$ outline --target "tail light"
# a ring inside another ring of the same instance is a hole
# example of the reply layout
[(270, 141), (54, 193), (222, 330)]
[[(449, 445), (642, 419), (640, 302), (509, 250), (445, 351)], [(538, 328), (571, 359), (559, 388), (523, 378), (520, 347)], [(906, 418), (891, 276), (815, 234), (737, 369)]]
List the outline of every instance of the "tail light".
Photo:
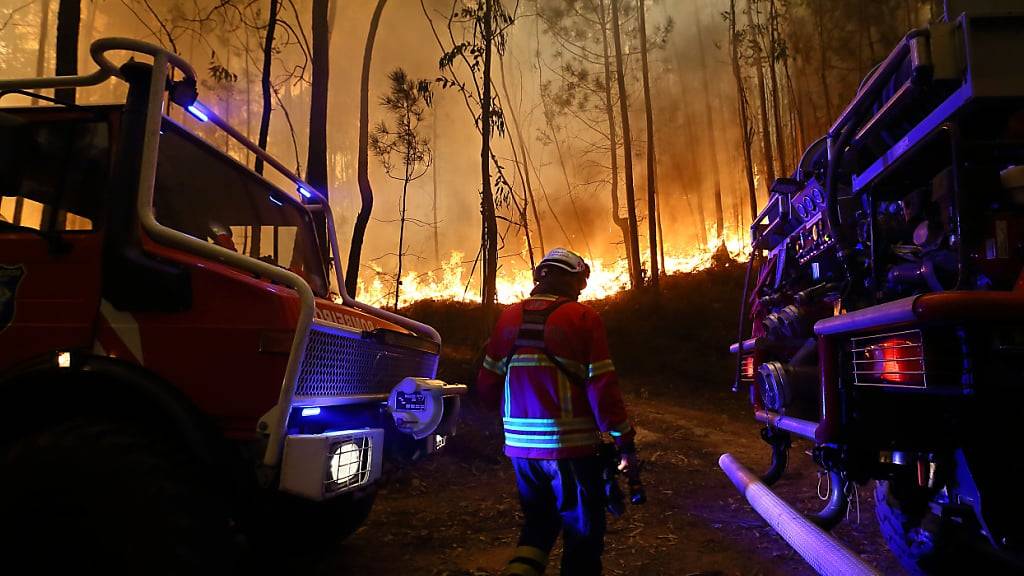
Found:
[(754, 360), (752, 355), (743, 356), (741, 371), (742, 380), (753, 380), (755, 375)]
[(901, 386), (922, 387), (927, 386), (924, 352), (920, 331), (908, 331), (867, 337), (856, 337), (851, 340), (852, 372), (854, 383), (860, 385)]

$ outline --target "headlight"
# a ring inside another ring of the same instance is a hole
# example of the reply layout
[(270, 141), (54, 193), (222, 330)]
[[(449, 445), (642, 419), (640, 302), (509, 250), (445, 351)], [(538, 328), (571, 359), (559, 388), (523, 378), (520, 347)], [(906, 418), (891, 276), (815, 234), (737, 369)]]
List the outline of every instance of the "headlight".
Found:
[(308, 435), (290, 435), (286, 437), (280, 484), (281, 490), (314, 500), (321, 500), (369, 485), (381, 476), (384, 447), (384, 429), (359, 429)]
[(332, 445), (329, 454), (325, 489), (329, 491), (334, 491), (363, 483), (369, 473), (369, 457), (371, 450), (371, 441), (369, 437), (363, 437), (348, 441), (340, 442)]

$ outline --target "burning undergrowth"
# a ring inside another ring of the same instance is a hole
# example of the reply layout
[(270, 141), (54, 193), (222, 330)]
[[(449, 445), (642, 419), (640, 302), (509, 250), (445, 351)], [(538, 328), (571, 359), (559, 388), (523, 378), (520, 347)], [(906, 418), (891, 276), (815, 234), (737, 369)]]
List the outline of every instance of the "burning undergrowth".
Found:
[[(627, 391), (640, 396), (686, 393), (713, 394), (728, 389), (732, 368), (732, 358), (727, 347), (736, 339), (736, 325), (745, 265), (731, 259), (722, 258), (714, 266), (695, 272), (673, 274), (663, 278), (657, 291), (648, 289), (619, 292), (605, 298), (586, 302), (599, 311), (606, 324), (613, 356)], [(482, 308), (477, 304), (454, 301), (420, 301), (402, 309), (403, 314), (432, 325), (440, 332), (444, 341), (444, 349), (439, 376), (448, 381), (473, 383), (482, 357), (481, 352), (491, 324), (484, 319)]]

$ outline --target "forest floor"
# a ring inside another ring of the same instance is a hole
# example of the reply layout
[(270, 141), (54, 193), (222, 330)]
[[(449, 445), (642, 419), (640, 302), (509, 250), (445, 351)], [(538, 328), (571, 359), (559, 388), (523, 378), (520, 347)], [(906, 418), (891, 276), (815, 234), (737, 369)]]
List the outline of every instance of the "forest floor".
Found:
[[(622, 518), (610, 518), (604, 558), (606, 575), (652, 574), (681, 575), (704, 574), (783, 575), (814, 574), (801, 558), (753, 511), (716, 464), (721, 453), (731, 452), (756, 473), (766, 467), (769, 453), (744, 397), (728, 392), (733, 364), (726, 347), (734, 338), (743, 267), (725, 262), (711, 271), (668, 278), (660, 295), (634, 293), (591, 304), (602, 313), (644, 460), (648, 503), (630, 507)], [(440, 453), (394, 474), (379, 495), (369, 521), (321, 562), (312, 573), (386, 576), (445, 575), (481, 576), (499, 573), (515, 547), (521, 519), (511, 467), (501, 452), (502, 437), (497, 415), (482, 413), (467, 401), (459, 432)], [(452, 382), (473, 382), (482, 338), (464, 327), (480, 323), (479, 308), (457, 304), (424, 303), (405, 312), (438, 327), (447, 342), (440, 376)], [(877, 531), (871, 485), (862, 487), (847, 519), (833, 533), (884, 574), (902, 574)], [(806, 512), (819, 509), (817, 470), (806, 453), (811, 446), (797, 441), (793, 446), (790, 470), (774, 488), (784, 498)], [(558, 544), (549, 565), (549, 573), (557, 573)]]

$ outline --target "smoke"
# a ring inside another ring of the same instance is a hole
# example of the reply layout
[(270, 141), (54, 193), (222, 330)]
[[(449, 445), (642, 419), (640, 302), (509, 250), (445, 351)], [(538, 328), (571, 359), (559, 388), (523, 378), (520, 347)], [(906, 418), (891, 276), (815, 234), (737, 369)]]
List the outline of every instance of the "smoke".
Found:
[[(529, 171), (546, 249), (562, 244), (612, 263), (626, 257), (620, 230), (613, 221), (606, 120), (593, 105), (590, 111), (555, 105), (597, 98), (573, 83), (565, 66), (585, 67), (593, 80), (604, 71), (581, 46), (600, 51), (598, 31), (560, 42), (537, 13), (572, 17), (563, 0), (505, 1), (507, 9), (519, 8), (503, 59), (505, 87), (496, 66), (494, 81), (507, 128), (494, 139), (495, 152), (520, 198), (525, 194), (520, 171)], [(730, 61), (726, 0), (656, 0), (647, 2), (648, 36), (665, 41), (649, 53), (659, 189), (666, 254), (690, 250), (700, 239), (700, 226), (714, 234), (714, 165), (709, 131), (713, 131), (723, 202), (726, 235), (742, 236), (750, 221), (735, 87)], [(779, 176), (790, 173), (799, 139), (816, 139), (853, 91), (860, 77), (884, 56), (906, 26), (922, 21), (922, 3), (884, 0), (874, 3), (834, 0), (781, 2), (781, 35), (793, 73), (793, 88), (779, 87), (789, 166), (779, 167)], [(268, 0), (260, 1), (241, 11), (211, 11), (220, 1), (148, 0), (159, 20), (138, 0), (96, 1), (83, 11), (82, 43), (104, 36), (127, 36), (167, 45), (171, 42), (200, 71), (202, 101), (255, 139), (260, 109), (261, 24), (266, 20)], [(463, 253), (466, 281), (480, 244), (480, 143), (473, 116), (459, 91), (435, 86), (434, 104), (421, 128), (433, 147), (433, 171), (410, 185), (407, 268), (422, 274), (449, 264), (452, 251)], [(343, 250), (347, 250), (359, 199), (356, 172), (360, 67), (373, 2), (344, 2), (332, 1), (331, 61), (328, 118), (328, 128), (330, 191)], [(310, 26), (310, 0), (283, 1), (281, 15), (288, 25), (280, 29), (273, 73), (277, 88), (268, 149), (286, 164), (304, 170), (309, 113), (308, 63), (303, 48)], [(418, 0), (391, 0), (383, 11), (374, 49), (369, 91), (371, 126), (386, 118), (379, 104), (390, 70), (401, 66), (412, 78), (436, 79), (441, 51)], [(390, 179), (371, 155), (369, 172), (376, 200), (364, 247), (364, 281), (395, 271), (401, 183)], [(645, 155), (647, 151), (634, 2), (624, 0), (623, 35), (632, 134), (640, 244), (647, 259)], [(0, 31), (0, 70), (6, 76), (33, 76), (40, 48), (40, 9), (35, 5), (15, 13), (0, 7), (0, 24), (10, 15), (10, 23)], [(510, 271), (529, 266), (523, 229), (502, 221), (501, 267)], [(242, 149), (187, 118), (175, 116), (242, 161), (252, 160)], [(451, 0), (424, 1), (445, 43)], [(112, 85), (82, 93), (82, 103), (123, 99), (123, 87)], [(754, 149), (759, 205), (767, 195), (763, 162)], [(511, 115), (514, 111), (527, 149), (515, 151), (522, 168), (517, 170), (510, 145), (517, 140)], [(754, 78), (748, 61), (743, 63), (748, 102), (756, 115)], [(618, 150), (620, 217), (626, 214), (622, 150)], [(436, 186), (439, 258), (435, 258), (432, 221)], [(54, 30), (43, 48), (47, 70), (52, 73)], [(529, 210), (535, 257), (540, 253), (540, 237)], [(230, 71), (235, 81), (212, 77), (216, 66)], [(827, 46), (819, 43), (815, 27), (828, 28)], [(518, 222), (519, 214), (506, 205), (500, 213)], [(753, 6), (764, 13), (770, 0), (754, 0)], [(554, 113), (546, 119), (542, 88)], [(827, 64), (827, 80), (818, 81), (818, 70)], [(56, 2), (51, 2), (50, 26), (55, 26)], [(708, 76), (708, 98), (701, 83), (705, 70)], [(792, 112), (797, 106), (802, 112), (801, 125)], [(751, 3), (740, 0), (736, 9), (741, 12)], [(235, 15), (245, 13), (249, 28)]]

